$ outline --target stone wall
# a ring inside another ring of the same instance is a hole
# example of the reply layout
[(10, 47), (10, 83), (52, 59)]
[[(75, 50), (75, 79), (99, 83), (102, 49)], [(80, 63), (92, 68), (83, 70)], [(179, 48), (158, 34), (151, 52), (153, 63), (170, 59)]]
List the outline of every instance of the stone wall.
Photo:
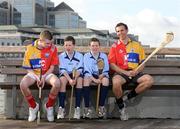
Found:
[[(150, 90), (140, 95), (133, 101), (127, 103), (127, 114), (128, 112), (130, 118), (180, 118), (180, 109), (179, 111), (180, 105), (180, 99), (179, 101), (180, 95), (180, 91), (174, 90)], [(12, 104), (12, 97), (11, 90), (0, 90), (0, 116), (3, 117), (7, 118), (11, 118), (13, 117)], [(17, 95), (17, 103), (16, 108), (17, 118), (26, 119), (27, 119), (28, 115), (28, 106), (21, 93), (19, 89)], [(106, 102), (106, 108), (108, 112), (107, 114), (109, 118), (114, 117), (119, 117), (118, 107), (114, 104), (114, 98), (110, 92), (110, 95)], [(92, 107), (94, 113), (94, 117), (96, 117), (95, 112), (95, 107), (96, 101), (95, 103), (96, 97), (96, 90), (93, 90), (92, 93), (93, 98), (91, 98), (92, 101), (91, 106), (92, 104), (91, 109)], [(69, 99), (70, 94), (70, 90), (68, 90), (66, 102), (66, 117), (68, 117), (69, 107), (69, 103), (70, 97)], [(43, 90), (42, 94), (43, 98), (43, 106), (47, 99), (47, 95), (48, 97), (49, 90)], [(32, 92), (36, 99), (37, 101), (38, 96), (38, 92), (37, 90), (33, 90), (33, 92)], [(55, 107), (55, 116), (58, 109), (58, 102), (57, 100)], [(45, 117), (45, 112), (43, 109), (42, 117)], [(82, 109), (83, 107), (83, 101), (82, 103)]]

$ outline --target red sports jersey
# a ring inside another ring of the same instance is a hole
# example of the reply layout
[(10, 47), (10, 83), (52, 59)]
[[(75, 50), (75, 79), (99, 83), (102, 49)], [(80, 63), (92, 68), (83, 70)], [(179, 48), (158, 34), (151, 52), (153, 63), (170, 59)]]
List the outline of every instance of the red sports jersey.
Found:
[(40, 73), (40, 68), (42, 68), (42, 74), (45, 74), (47, 72), (51, 65), (58, 65), (59, 63), (57, 49), (55, 45), (51, 45), (51, 47), (47, 48), (45, 48), (41, 50), (37, 48), (37, 42), (39, 41), (35, 41), (35, 43), (33, 43), (27, 46), (27, 49), (24, 57), (23, 64), (23, 68), (27, 69), (31, 69), (34, 70), (35, 74), (39, 75)]
[(108, 57), (109, 63), (113, 63), (120, 67), (120, 68), (124, 69), (128, 69), (128, 61), (127, 56), (126, 47), (123, 42), (117, 43), (117, 42), (113, 44), (110, 50)]
[(142, 62), (145, 58), (145, 53), (143, 48), (140, 43), (139, 43), (135, 41), (133, 41), (129, 39), (128, 43), (126, 46), (124, 43), (120, 42), (115, 42), (112, 46), (109, 53), (108, 57), (109, 61), (109, 63), (113, 63), (117, 65), (119, 68), (124, 69), (133, 69), (137, 68), (140, 63), (142, 63)]

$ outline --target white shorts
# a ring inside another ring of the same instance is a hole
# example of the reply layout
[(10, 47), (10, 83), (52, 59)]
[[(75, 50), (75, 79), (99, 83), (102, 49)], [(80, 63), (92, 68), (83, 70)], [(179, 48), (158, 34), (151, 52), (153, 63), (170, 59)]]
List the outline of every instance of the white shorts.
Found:
[[(37, 81), (37, 79), (33, 74), (29, 73), (26, 75), (33, 79)], [(51, 73), (47, 75), (45, 79), (45, 81), (49, 79), (49, 78), (55, 74)]]

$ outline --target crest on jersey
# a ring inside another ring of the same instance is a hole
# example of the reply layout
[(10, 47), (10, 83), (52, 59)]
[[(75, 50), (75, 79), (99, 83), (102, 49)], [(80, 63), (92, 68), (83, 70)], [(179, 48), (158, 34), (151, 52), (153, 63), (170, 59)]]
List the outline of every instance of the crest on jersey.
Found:
[(134, 48), (131, 48), (130, 52), (134, 53)]
[(45, 57), (48, 58), (50, 54), (49, 53), (45, 53)]
[(73, 63), (71, 62), (69, 62), (68, 65), (73, 65)]
[(122, 51), (120, 48), (119, 53), (123, 53), (123, 49)]

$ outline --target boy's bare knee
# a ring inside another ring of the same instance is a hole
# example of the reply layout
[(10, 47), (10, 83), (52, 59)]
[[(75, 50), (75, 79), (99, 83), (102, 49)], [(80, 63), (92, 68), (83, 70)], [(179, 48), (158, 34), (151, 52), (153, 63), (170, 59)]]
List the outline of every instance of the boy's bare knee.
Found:
[(59, 88), (60, 88), (60, 81), (57, 79), (54, 83), (54, 87)]
[(84, 86), (89, 86), (90, 84), (90, 80), (87, 78), (85, 78), (84, 81)]
[(26, 82), (22, 80), (20, 83), (20, 89), (27, 89), (27, 87), (28, 87)]

